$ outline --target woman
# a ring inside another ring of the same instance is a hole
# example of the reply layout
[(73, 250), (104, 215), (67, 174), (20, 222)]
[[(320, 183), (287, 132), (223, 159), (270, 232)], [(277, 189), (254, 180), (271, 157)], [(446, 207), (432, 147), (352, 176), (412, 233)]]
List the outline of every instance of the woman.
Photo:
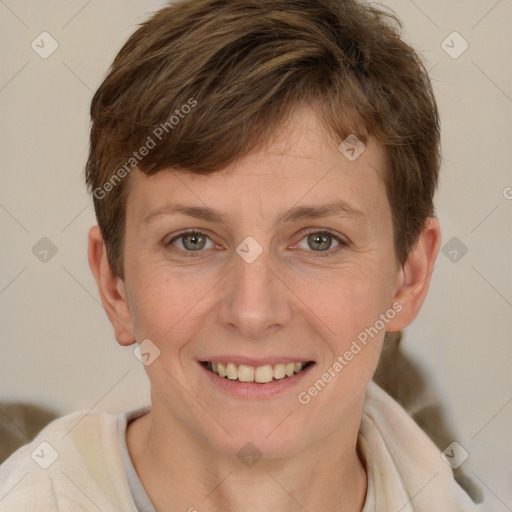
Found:
[(92, 131), (85, 179), (93, 196), (98, 223), (89, 231), (89, 263), (119, 344), (134, 345), (151, 383), (151, 405), (116, 416), (100, 413), (76, 413), (52, 422), (33, 442), (17, 451), (0, 469), (5, 491), (0, 510), (66, 510), (251, 511), (260, 510), (427, 511), (482, 511), (455, 482), (449, 462), (398, 404), (372, 381), (386, 332), (398, 332), (414, 320), (425, 298), (441, 240), (433, 204), (439, 169), (439, 118), (428, 77), (416, 53), (399, 38), (392, 16), (358, 1), (296, 0), (230, 1), (190, 0), (170, 4), (141, 26), (123, 47), (91, 103)]

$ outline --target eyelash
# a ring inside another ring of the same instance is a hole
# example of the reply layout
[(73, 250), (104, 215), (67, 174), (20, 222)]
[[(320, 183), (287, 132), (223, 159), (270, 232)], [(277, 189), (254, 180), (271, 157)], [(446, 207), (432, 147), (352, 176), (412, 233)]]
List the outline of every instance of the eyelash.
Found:
[[(299, 243), (305, 238), (313, 234), (324, 235), (331, 237), (339, 243), (338, 247), (324, 251), (307, 251), (310, 252), (316, 253), (314, 257), (328, 257), (336, 254), (347, 246), (348, 246), (348, 242), (330, 231), (326, 230), (316, 231), (318, 230), (313, 230), (304, 234), (298, 243)], [(197, 235), (204, 236), (211, 240), (207, 234), (198, 230), (188, 230), (190, 231), (183, 232), (176, 236), (166, 243), (166, 246), (172, 250), (178, 252), (187, 257), (198, 257), (199, 255), (194, 253), (199, 253), (204, 252), (203, 250), (193, 251), (187, 251), (175, 248), (171, 245), (179, 239), (189, 235)]]

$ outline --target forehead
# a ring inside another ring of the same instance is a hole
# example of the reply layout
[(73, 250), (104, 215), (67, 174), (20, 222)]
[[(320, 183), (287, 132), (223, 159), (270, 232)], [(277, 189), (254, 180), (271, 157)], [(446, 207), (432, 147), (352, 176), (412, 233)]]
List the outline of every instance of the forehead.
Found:
[[(383, 179), (384, 169), (384, 158), (382, 150), (373, 138), (365, 146), (352, 136), (339, 147), (343, 141), (334, 141), (323, 128), (317, 116), (309, 108), (296, 111), (265, 145), (221, 170), (204, 175), (167, 169), (148, 176), (135, 169), (131, 174), (130, 192), (128, 197), (127, 214), (136, 225), (146, 222), (158, 209), (162, 210), (177, 203), (217, 211), (234, 218), (254, 214), (276, 217), (285, 206), (310, 205), (336, 201), (345, 203), (347, 214), (351, 210), (360, 212), (367, 216), (382, 215), (382, 209), (388, 207)], [(362, 151), (357, 158), (352, 159), (353, 155)]]

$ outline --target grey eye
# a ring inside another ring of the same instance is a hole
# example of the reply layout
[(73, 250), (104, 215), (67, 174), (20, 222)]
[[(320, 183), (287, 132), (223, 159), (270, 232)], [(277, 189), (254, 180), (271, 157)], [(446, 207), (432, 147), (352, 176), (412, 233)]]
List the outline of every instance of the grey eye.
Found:
[(206, 237), (201, 234), (188, 234), (181, 237), (183, 246), (188, 250), (199, 250), (203, 248), (206, 244)]
[(320, 233), (314, 233), (316, 234), (311, 234), (307, 236), (308, 245), (313, 249), (317, 249), (322, 251), (330, 248), (332, 241), (333, 237), (331, 235)]
[(213, 243), (206, 234), (199, 232), (190, 231), (192, 232), (188, 232), (182, 233), (174, 238), (168, 242), (168, 245), (176, 245), (178, 241), (181, 241), (181, 247), (177, 248), (186, 252), (190, 252), (199, 251), (205, 248), (208, 241), (212, 244)]
[[(326, 252), (332, 249), (334, 250), (340, 246), (345, 245), (344, 241), (338, 237), (331, 233), (327, 232), (317, 232), (308, 233), (297, 245), (300, 249), (311, 250), (314, 252)], [(333, 247), (332, 244), (334, 241), (337, 245)]]

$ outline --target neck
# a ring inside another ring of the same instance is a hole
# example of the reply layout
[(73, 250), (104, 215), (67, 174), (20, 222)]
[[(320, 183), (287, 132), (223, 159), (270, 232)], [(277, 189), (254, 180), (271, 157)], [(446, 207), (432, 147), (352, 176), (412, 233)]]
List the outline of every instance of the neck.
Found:
[(322, 439), (322, 444), (308, 447), (290, 457), (268, 459), (264, 457), (251, 467), (246, 467), (234, 456), (221, 454), (181, 425), (167, 410), (166, 419), (159, 417), (163, 412), (153, 407), (151, 412), (131, 422), (127, 429), (127, 445), (133, 464), (152, 503), (159, 512), (173, 512), (177, 511), (220, 512), (278, 510), (290, 512), (343, 510), (347, 512), (361, 512), (366, 497), (367, 477), (364, 466), (357, 449), (357, 440), (359, 421), (354, 422), (348, 436), (346, 427), (330, 434), (328, 439)]

